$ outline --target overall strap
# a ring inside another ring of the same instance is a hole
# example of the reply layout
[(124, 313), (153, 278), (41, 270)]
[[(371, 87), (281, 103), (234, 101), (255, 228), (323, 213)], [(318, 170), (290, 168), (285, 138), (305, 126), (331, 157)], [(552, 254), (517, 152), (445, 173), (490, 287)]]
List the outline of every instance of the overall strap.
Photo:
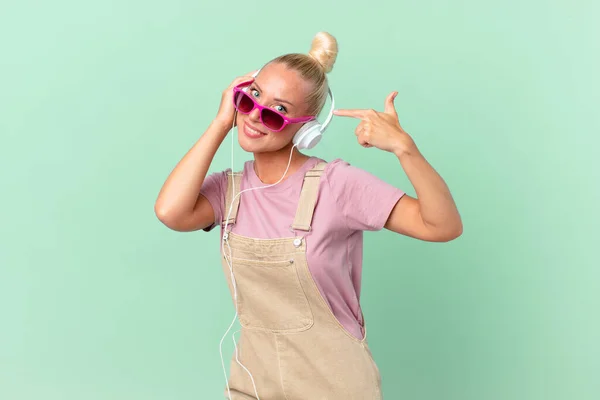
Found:
[(228, 173), (227, 190), (226, 195), (225, 208), (223, 211), (223, 227), (227, 223), (227, 225), (235, 224), (239, 207), (240, 200), (241, 196), (236, 197), (232, 211), (229, 219), (227, 222), (227, 217), (230, 209), (232, 200), (234, 196), (234, 190), (236, 195), (238, 195), (240, 192), (242, 176), (242, 172), (238, 172), (232, 173), (230, 170)]
[(298, 204), (297, 210), (293, 224), (291, 229), (305, 231), (310, 231), (314, 210), (316, 204), (321, 176), (327, 164), (326, 162), (319, 162), (316, 166), (306, 172)]

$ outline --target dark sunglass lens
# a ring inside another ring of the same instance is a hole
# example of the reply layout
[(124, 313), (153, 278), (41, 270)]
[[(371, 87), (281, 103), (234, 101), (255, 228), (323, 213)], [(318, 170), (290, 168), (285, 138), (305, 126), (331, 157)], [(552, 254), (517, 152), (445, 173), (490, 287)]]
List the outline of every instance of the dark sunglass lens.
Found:
[(254, 108), (254, 104), (252, 100), (246, 93), (242, 92), (237, 92), (236, 95), (235, 100), (235, 104), (236, 104), (239, 111), (243, 113), (248, 113)]
[(273, 111), (268, 109), (264, 109), (262, 115), (262, 119), (264, 124), (270, 129), (275, 130), (280, 130), (284, 123), (284, 119), (280, 115)]

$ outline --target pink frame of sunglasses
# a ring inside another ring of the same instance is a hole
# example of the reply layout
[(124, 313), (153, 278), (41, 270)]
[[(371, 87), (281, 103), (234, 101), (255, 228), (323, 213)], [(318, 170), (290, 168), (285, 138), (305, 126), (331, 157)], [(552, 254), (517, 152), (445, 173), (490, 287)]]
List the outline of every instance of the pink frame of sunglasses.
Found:
[[(254, 81), (248, 81), (238, 85), (233, 88), (233, 103), (237, 111), (243, 114), (250, 114), (256, 107), (259, 110), (261, 123), (268, 129), (275, 132), (279, 132), (285, 128), (288, 124), (309, 122), (317, 117), (315, 116), (310, 116), (294, 118), (290, 118), (272, 109), (272, 108), (263, 106), (257, 103), (254, 98), (247, 93), (242, 87), (247, 86)], [(263, 114), (264, 112), (272, 113), (281, 118), (283, 121), (279, 129), (267, 126), (263, 120)], [(244, 112), (239, 109), (239, 100), (237, 103), (235, 99), (239, 96), (238, 93), (248, 98), (253, 103), (253, 107), (248, 112)]]

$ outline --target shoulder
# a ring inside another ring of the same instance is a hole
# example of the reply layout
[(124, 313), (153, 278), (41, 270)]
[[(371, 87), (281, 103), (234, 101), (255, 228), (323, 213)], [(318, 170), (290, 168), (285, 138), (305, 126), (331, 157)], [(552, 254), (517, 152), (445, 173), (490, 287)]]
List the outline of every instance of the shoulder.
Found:
[(375, 182), (377, 182), (377, 178), (373, 175), (362, 169), (352, 165), (347, 161), (338, 158), (328, 162), (323, 171), (322, 180), (322, 185), (325, 185), (332, 195), (339, 201), (343, 202), (348, 200), (367, 188)]
[(347, 161), (340, 159), (336, 159), (327, 164), (324, 173), (326, 183), (333, 194), (337, 198), (340, 203), (349, 202), (354, 206), (370, 207), (375, 203), (380, 203), (389, 199), (398, 199), (404, 195), (404, 191), (394, 185), (366, 170), (352, 165)]
[(396, 203), (405, 194), (402, 190), (387, 182), (370, 172), (352, 165), (348, 162), (341, 159), (336, 159), (329, 163), (324, 172), (325, 178), (333, 196), (348, 228), (352, 230), (378, 230), (382, 229)]
[(211, 185), (224, 186), (227, 182), (228, 176), (232, 170), (226, 168), (225, 170), (215, 171), (210, 173), (206, 175), (203, 186)]
[(348, 162), (342, 159), (338, 158), (331, 161), (327, 162), (327, 165), (325, 169), (328, 172), (333, 172), (342, 171), (357, 168), (353, 166)]
[(233, 175), (238, 176), (247, 176), (248, 172), (253, 170), (253, 161), (249, 160), (250, 161), (245, 161), (242, 167), (238, 167), (232, 170), (231, 167), (221, 170), (214, 171), (208, 174), (207, 175), (206, 179), (217, 181), (221, 183), (226, 183), (228, 180), (228, 176), (231, 175), (234, 170)]
[(339, 158), (328, 162), (324, 170), (324, 176), (330, 183), (340, 187), (340, 184), (347, 184), (354, 183), (364, 185), (377, 182), (378, 183), (382, 181), (379, 178), (373, 174), (363, 169), (350, 164), (349, 162)]

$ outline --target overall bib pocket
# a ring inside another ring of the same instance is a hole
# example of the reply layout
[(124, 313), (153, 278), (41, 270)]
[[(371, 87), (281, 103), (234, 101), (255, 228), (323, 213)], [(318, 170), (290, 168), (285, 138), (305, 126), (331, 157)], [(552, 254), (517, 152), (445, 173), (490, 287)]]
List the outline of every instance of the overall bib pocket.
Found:
[(237, 290), (237, 307), (241, 326), (248, 329), (261, 329), (276, 333), (304, 331), (313, 325), (313, 315), (304, 290), (299, 279), (297, 269), (293, 259), (277, 261), (258, 261), (232, 257), (232, 264)]

